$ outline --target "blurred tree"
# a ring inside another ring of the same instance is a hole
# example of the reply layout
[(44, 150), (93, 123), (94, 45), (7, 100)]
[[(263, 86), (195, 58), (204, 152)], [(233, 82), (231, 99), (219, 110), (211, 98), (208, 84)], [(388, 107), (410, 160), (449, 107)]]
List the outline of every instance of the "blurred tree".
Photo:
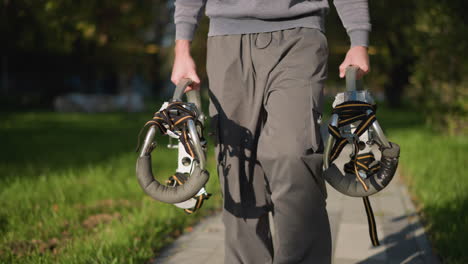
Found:
[[(0, 0), (0, 34), (5, 41), (0, 41), (2, 74), (1, 93), (10, 95), (18, 91), (17, 86), (28, 90), (28, 99), (33, 94), (49, 100), (55, 95), (70, 91), (66, 80), (71, 80), (83, 91), (96, 91), (98, 80), (106, 80), (115, 86), (126, 87), (131, 75), (137, 72), (156, 82), (169, 79), (173, 57), (173, 28), (172, 21), (173, 1), (147, 0), (112, 0), (90, 1), (54, 0)], [(467, 126), (466, 115), (468, 111), (468, 61), (462, 57), (468, 48), (468, 21), (464, 11), (468, 9), (468, 2), (464, 0), (441, 1), (437, 0), (383, 0), (369, 1), (373, 28), (370, 48), (372, 72), (365, 81), (374, 88), (383, 87), (390, 106), (400, 106), (404, 94), (410, 95), (412, 103), (424, 109), (430, 122), (450, 131), (463, 131)], [(349, 46), (349, 41), (333, 7), (326, 26), (330, 50), (330, 82), (337, 81), (338, 68)], [(206, 81), (205, 68), (207, 21), (205, 17), (201, 22), (192, 49), (201, 79)]]
[(407, 35), (407, 40), (413, 44), (413, 52), (417, 58), (410, 80), (412, 85), (411, 95), (423, 109), (429, 122), (435, 127), (453, 134), (458, 133), (462, 134), (468, 131), (468, 61), (463, 57), (468, 48), (468, 17), (465, 12), (468, 8), (468, 2), (464, 0), (438, 1), (434, 0), (419, 0), (415, 15), (415, 21), (411, 35)]
[(401, 101), (404, 89), (409, 83), (409, 79), (415, 58), (413, 52), (412, 43), (407, 39), (413, 30), (414, 26), (414, 14), (416, 2), (412, 1), (397, 0), (389, 1), (381, 0), (383, 1), (370, 1), (370, 10), (373, 27), (372, 38), (372, 44), (375, 48), (376, 57), (372, 62), (373, 73), (382, 77), (385, 94), (386, 99), (390, 107), (397, 107), (401, 105)]
[(468, 2), (463, 0), (442, 1), (434, 0), (416, 0), (412, 1), (394, 0), (384, 0), (380, 1), (369, 1), (373, 28), (369, 52), (374, 55), (371, 63), (372, 69), (371, 79), (376, 79), (383, 84), (387, 101), (390, 106), (395, 107), (401, 105), (404, 94), (409, 95), (412, 105), (417, 106), (426, 113), (427, 121), (437, 128), (453, 133), (463, 133), (468, 127), (467, 115), (468, 109), (468, 61), (463, 59), (463, 55), (468, 48), (468, 17), (465, 13), (468, 8)]
[[(44, 79), (47, 72), (54, 72), (54, 76), (46, 79), (59, 79), (63, 77), (78, 74), (86, 81), (86, 87), (94, 87), (93, 81), (104, 75), (129, 75), (136, 71), (146, 74), (148, 78), (160, 79), (157, 75), (157, 65), (161, 39), (165, 28), (170, 19), (165, 2), (157, 0), (145, 1), (114, 0), (92, 1), (50, 0), (41, 1), (19, 0), (2, 0), (1, 6), (0, 33), (7, 40), (0, 43), (3, 58), (8, 58), (10, 71), (17, 72), (43, 73), (33, 78)], [(55, 81), (42, 83), (37, 81), (36, 86), (44, 85), (43, 90), (51, 95), (58, 93), (63, 87), (51, 85)]]

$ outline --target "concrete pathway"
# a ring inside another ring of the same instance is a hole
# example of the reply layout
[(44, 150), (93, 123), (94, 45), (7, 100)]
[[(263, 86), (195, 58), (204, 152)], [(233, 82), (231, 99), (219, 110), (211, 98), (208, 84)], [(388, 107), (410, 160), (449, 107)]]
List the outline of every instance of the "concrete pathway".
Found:
[[(370, 199), (376, 220), (380, 245), (374, 249), (370, 241), (366, 215), (362, 199), (344, 196), (327, 184), (328, 197), (327, 202), (327, 208), (331, 225), (333, 249), (333, 264), (367, 263), (371, 264), (416, 263), (440, 264), (439, 260), (435, 257), (408, 192), (398, 173), (386, 189), (370, 197)], [(177, 241), (164, 250), (154, 263), (161, 264), (179, 264), (183, 263), (202, 264), (223, 263), (224, 251), (224, 227), (221, 221), (221, 215), (219, 214), (204, 220), (194, 228), (193, 232), (182, 235)], [(340, 169), (346, 161), (342, 157), (348, 157), (352, 149), (348, 146), (343, 149), (340, 156), (335, 162)], [(322, 126), (321, 131), (325, 143), (328, 135), (326, 126)], [(375, 159), (381, 159), (377, 155)]]
[[(397, 176), (385, 190), (371, 197), (371, 201), (376, 219), (381, 246), (373, 249), (368, 236), (368, 227), (362, 199), (347, 197), (335, 191), (327, 185), (328, 193), (327, 206), (331, 225), (333, 242), (333, 264), (364, 263), (440, 263), (433, 254), (414, 207), (410, 199), (406, 188)], [(170, 246), (156, 259), (155, 263), (170, 264), (179, 264), (183, 263), (200, 264), (223, 263), (224, 251), (223, 247), (224, 228), (222, 224), (220, 214), (204, 219), (192, 232), (182, 235), (174, 244)]]

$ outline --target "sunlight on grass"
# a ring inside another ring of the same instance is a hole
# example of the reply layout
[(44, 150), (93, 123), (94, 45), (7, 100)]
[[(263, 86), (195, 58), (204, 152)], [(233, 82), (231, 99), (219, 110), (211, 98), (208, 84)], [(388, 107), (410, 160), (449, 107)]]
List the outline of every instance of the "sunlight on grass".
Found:
[[(201, 217), (220, 207), (221, 201), (212, 148), (209, 154), (209, 170), (211, 174), (208, 190), (216, 194), (206, 202), (200, 213), (190, 217), (174, 206), (158, 202), (145, 195), (138, 185), (135, 174), (135, 165), (137, 154), (133, 152), (136, 145), (138, 131), (149, 116), (138, 114), (61, 114), (45, 113), (17, 113), (4, 115), (0, 121), (0, 137), (3, 146), (0, 158), (0, 262), (5, 263), (143, 263), (154, 257), (162, 247), (166, 245)], [(409, 109), (391, 111), (381, 106), (376, 114), (390, 140), (401, 145), (401, 171), (420, 209), (436, 252), (448, 263), (468, 263), (468, 254), (464, 248), (468, 241), (466, 235), (468, 231), (468, 181), (465, 181), (468, 144), (466, 136), (450, 137), (436, 134), (424, 125), (419, 112)], [(154, 167), (158, 169), (155, 173), (159, 179), (166, 179), (176, 168), (176, 151), (160, 148), (155, 151)]]
[(466, 178), (466, 165), (468, 161), (468, 138), (462, 135), (456, 136), (450, 136), (438, 134), (424, 124), (420, 114), (414, 110), (391, 111), (383, 109), (380, 113), (384, 127), (387, 128), (388, 137), (401, 145), (400, 170), (423, 216), (424, 224), (429, 232), (429, 236), (437, 254), (443, 259), (444, 263), (468, 263), (468, 253), (465, 248), (468, 243), (468, 195), (468, 182)]
[[(187, 227), (219, 206), (221, 198), (218, 192), (218, 183), (213, 158), (209, 160), (210, 179), (208, 190), (216, 194), (206, 202), (200, 213), (193, 216), (186, 215), (180, 208), (154, 201), (143, 193), (136, 180), (135, 171), (137, 133), (148, 116), (135, 114), (101, 114), (97, 115), (42, 113), (8, 114), (0, 124), (0, 135), (5, 150), (1, 153), (0, 174), (0, 262), (11, 263), (87, 263), (91, 262), (108, 263), (142, 263), (153, 257), (161, 247), (169, 243)], [(159, 179), (165, 179), (175, 170), (177, 151), (160, 148), (155, 151), (153, 162), (158, 169), (155, 173)]]
[(468, 147), (468, 140), (464, 137), (450, 137), (437, 135), (426, 131), (417, 130), (404, 133), (396, 133), (395, 137), (399, 140), (404, 148), (402, 155), (403, 174), (416, 198), (424, 216), (431, 238), (437, 251), (443, 258), (446, 263), (468, 263), (468, 254), (465, 249), (468, 242), (468, 199), (468, 183), (466, 179), (466, 167)]

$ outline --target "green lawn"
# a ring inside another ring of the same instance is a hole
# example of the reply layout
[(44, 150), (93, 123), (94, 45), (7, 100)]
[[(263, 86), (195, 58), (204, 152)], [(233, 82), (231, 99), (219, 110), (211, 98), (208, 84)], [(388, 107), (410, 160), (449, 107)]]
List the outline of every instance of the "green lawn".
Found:
[(389, 139), (401, 145), (400, 171), (408, 184), (411, 192), (422, 215), (432, 243), (437, 254), (443, 259), (444, 263), (468, 263), (468, 253), (467, 249), (468, 241), (468, 182), (467, 178), (468, 148), (468, 136), (447, 136), (436, 133), (429, 127), (424, 124), (421, 113), (410, 109), (394, 111), (383, 108), (377, 111), (377, 117), (386, 129)]
[[(150, 114), (63, 114), (41, 112), (1, 114), (0, 122), (0, 224), (0, 263), (143, 263), (153, 257), (159, 249), (204, 215), (219, 207), (221, 203), (213, 153), (209, 153), (211, 178), (207, 189), (215, 194), (204, 206), (200, 214), (189, 216), (173, 206), (154, 201), (142, 192), (136, 181), (134, 167), (137, 155), (133, 152), (141, 125), (149, 118)], [(468, 253), (465, 249), (468, 242), (468, 183), (465, 179), (468, 147), (467, 136), (450, 137), (434, 133), (431, 129), (425, 126), (421, 114), (414, 110), (409, 109), (394, 111), (379, 106), (377, 116), (390, 139), (400, 144), (402, 150), (400, 169), (419, 207), (437, 253), (448, 263), (468, 263)], [(158, 157), (154, 161), (159, 179), (165, 179), (176, 167), (176, 151), (161, 148), (156, 150)]]
[[(0, 121), (0, 242), (0, 263), (143, 263), (153, 257), (158, 250), (204, 215), (208, 214), (220, 206), (221, 200), (212, 152), (210, 156), (209, 167), (211, 174), (208, 190), (216, 194), (205, 203), (201, 213), (190, 216), (174, 206), (154, 201), (143, 193), (137, 182), (135, 174), (135, 164), (137, 156), (135, 152), (138, 131), (151, 114), (64, 114), (39, 112), (2, 114)], [(153, 160), (159, 180), (167, 178), (175, 170), (177, 151), (163, 148), (156, 149)]]

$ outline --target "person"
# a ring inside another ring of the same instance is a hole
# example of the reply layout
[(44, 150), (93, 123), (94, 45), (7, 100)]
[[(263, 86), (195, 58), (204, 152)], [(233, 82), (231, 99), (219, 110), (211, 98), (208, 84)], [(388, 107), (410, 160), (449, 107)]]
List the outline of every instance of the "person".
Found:
[[(319, 129), (322, 107), (324, 82), (327, 76), (327, 41), (324, 35), (324, 19), (329, 8), (327, 0), (175, 0), (176, 41), (174, 61), (171, 80), (176, 84), (183, 78), (191, 78), (196, 83), (188, 89), (199, 89), (200, 81), (190, 51), (190, 44), (203, 8), (210, 19), (207, 47), (207, 72), (209, 85), (211, 125), (215, 133), (218, 172), (224, 200), (223, 220), (225, 227), (225, 263), (331, 263), (331, 237), (326, 205), (326, 187), (321, 176), (323, 145)], [(367, 50), (370, 25), (367, 0), (334, 0), (334, 4), (350, 38), (351, 45), (339, 70), (340, 76), (344, 78), (345, 68), (350, 65), (357, 65), (361, 76), (369, 71), (369, 64)], [(272, 212), (272, 223), (267, 215)]]

